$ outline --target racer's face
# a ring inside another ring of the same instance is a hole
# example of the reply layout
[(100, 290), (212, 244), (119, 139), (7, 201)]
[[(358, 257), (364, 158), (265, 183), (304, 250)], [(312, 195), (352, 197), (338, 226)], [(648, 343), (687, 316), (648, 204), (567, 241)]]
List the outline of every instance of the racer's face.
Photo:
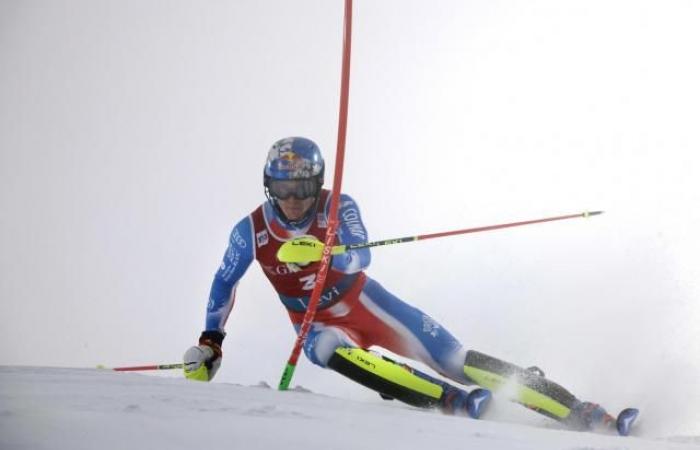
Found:
[(307, 212), (315, 204), (315, 198), (311, 197), (303, 199), (298, 199), (291, 195), (288, 199), (278, 199), (277, 202), (280, 208), (288, 220), (293, 221), (297, 221), (303, 219)]

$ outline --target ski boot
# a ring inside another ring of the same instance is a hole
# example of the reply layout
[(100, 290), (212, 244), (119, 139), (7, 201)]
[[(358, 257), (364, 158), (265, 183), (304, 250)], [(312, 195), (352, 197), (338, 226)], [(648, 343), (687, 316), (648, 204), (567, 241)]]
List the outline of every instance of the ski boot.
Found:
[(626, 408), (616, 417), (612, 416), (597, 404), (589, 402), (579, 402), (571, 408), (571, 412), (565, 423), (575, 429), (585, 431), (608, 429), (616, 430), (619, 435), (624, 436), (629, 435), (631, 428), (639, 413), (639, 410), (632, 408)]
[(599, 428), (610, 428), (615, 421), (615, 418), (609, 414), (600, 405), (590, 402), (578, 402), (571, 408), (571, 412), (566, 421), (567, 425), (577, 430), (587, 431)]
[(439, 409), (444, 413), (450, 415), (467, 415), (472, 418), (477, 419), (482, 415), (490, 401), (492, 396), (490, 391), (486, 389), (480, 388), (475, 389), (469, 392), (445, 383), (445, 389), (439, 403)]

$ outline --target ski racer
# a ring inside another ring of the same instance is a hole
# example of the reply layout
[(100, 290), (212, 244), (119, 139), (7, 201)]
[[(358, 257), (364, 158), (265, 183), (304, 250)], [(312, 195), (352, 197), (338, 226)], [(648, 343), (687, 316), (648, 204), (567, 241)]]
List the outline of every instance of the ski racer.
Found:
[[(444, 327), (428, 315), (393, 295), (365, 273), (371, 259), (370, 250), (366, 248), (334, 255), (315, 318), (303, 347), (306, 357), (315, 365), (333, 370), (377, 392), (384, 398), (394, 398), (414, 406), (437, 408), (446, 413), (478, 417), (490, 397), (490, 390), (496, 390), (507, 382), (516, 384), (512, 400), (577, 429), (587, 429), (612, 423), (616, 420), (597, 404), (581, 401), (561, 386), (548, 380), (537, 368), (526, 369), (473, 350), (468, 350)], [(206, 324), (197, 345), (188, 349), (184, 356), (184, 373), (188, 379), (210, 381), (221, 365), (225, 324), (233, 306), (237, 284), (253, 261), (257, 260), (287, 311), (295, 330), (299, 331), (314, 283), (319, 262), (304, 264), (281, 263), (276, 255), (280, 246), (289, 240), (312, 236), (324, 241), (328, 220), (330, 191), (323, 189), (325, 164), (318, 146), (311, 140), (300, 137), (289, 137), (275, 142), (269, 151), (264, 168), (264, 189), (268, 200), (237, 223), (233, 229), (220, 267), (213, 280), (206, 312)], [(349, 195), (341, 194), (338, 212), (339, 225), (335, 245), (367, 242), (368, 236), (357, 204)], [(422, 362), (444, 377), (460, 385), (478, 385), (482, 388), (469, 391), (370, 351), (370, 347), (380, 347), (407, 358)]]

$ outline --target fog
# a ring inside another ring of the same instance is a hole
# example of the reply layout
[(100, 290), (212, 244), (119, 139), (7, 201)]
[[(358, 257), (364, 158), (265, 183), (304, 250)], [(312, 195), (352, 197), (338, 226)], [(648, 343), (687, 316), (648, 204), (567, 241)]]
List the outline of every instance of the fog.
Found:
[[(349, 117), (343, 191), (356, 198), (372, 240), (603, 209), (602, 216), (375, 249), (368, 274), (400, 297), (427, 312), (470, 347), (524, 365), (536, 364), (579, 396), (617, 408), (632, 404), (665, 417), (663, 432), (697, 431), (700, 416), (687, 405), (700, 401), (699, 285), (700, 168), (699, 3), (687, 1), (355, 1)], [(0, 2), (0, 365), (87, 367), (177, 362), (202, 331), (209, 288), (233, 225), (263, 201), (262, 170), (268, 147), (281, 136), (304, 135), (320, 144), (329, 168), (335, 163), (342, 39), (342, 1), (205, 2), (167, 1), (11, 1)], [(224, 344), (224, 361), (216, 381), (276, 384), (293, 344), (294, 333), (276, 295), (254, 263), (241, 282)], [(292, 383), (339, 397), (375, 399), (375, 395), (302, 360)]]

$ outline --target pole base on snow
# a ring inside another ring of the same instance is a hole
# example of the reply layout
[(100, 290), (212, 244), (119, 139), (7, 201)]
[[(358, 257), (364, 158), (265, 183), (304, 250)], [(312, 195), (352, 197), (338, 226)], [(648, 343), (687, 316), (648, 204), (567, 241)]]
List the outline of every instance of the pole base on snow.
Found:
[(281, 377), (278, 389), (281, 391), (287, 390), (293, 377), (296, 366), (292, 364), (288, 363), (285, 368)]

